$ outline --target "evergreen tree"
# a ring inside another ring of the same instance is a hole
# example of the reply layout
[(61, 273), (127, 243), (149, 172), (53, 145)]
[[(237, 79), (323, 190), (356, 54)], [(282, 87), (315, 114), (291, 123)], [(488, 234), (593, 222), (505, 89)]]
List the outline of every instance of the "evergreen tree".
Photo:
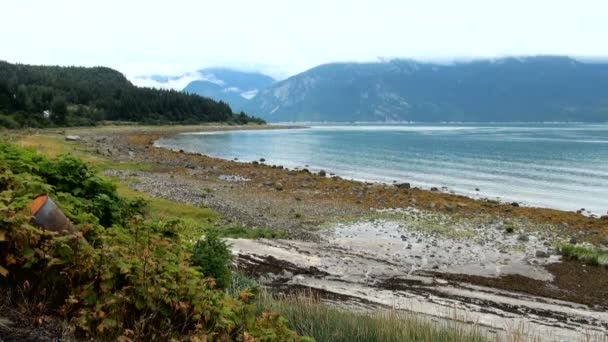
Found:
[[(51, 122), (56, 125), (92, 125), (103, 120), (142, 122), (156, 124), (217, 122), (262, 123), (262, 120), (243, 114), (234, 114), (227, 104), (196, 95), (172, 90), (164, 90), (135, 87), (120, 73), (114, 70), (102, 67), (88, 68), (79, 67), (33, 66), (0, 62), (0, 112), (6, 116), (1, 122), (15, 122), (22, 127), (43, 127)], [(52, 114), (50, 122), (41, 113), (50, 109)]]
[(67, 122), (67, 105), (65, 99), (62, 97), (57, 97), (53, 99), (51, 106), (51, 119), (54, 124), (59, 125), (65, 125)]

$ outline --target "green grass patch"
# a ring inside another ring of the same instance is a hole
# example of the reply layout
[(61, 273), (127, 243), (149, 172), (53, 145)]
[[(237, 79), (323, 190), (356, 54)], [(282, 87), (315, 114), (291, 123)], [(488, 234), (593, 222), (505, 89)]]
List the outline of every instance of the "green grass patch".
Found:
[(195, 241), (201, 238), (205, 233), (211, 229), (215, 229), (221, 237), (254, 239), (259, 238), (273, 239), (284, 238), (288, 237), (288, 232), (283, 230), (264, 228), (250, 228), (239, 226), (227, 226), (223, 224), (219, 224), (220, 220), (220, 215), (212, 209), (169, 200), (155, 197), (148, 194), (131, 189), (123, 183), (118, 182), (115, 178), (119, 195), (128, 198), (144, 198), (148, 203), (150, 208), (149, 213), (150, 218), (154, 220), (162, 220), (174, 217), (178, 218), (183, 222), (180, 226), (180, 233), (185, 238)]
[(559, 246), (561, 254), (572, 259), (577, 260), (586, 264), (608, 267), (608, 250), (604, 250), (593, 247), (578, 246), (567, 244), (563, 244)]
[(380, 309), (362, 312), (358, 311), (349, 311), (337, 307), (320, 299), (318, 295), (305, 291), (296, 294), (284, 295), (274, 295), (248, 276), (235, 272), (232, 276), (232, 282), (227, 291), (231, 296), (237, 296), (242, 293), (254, 293), (252, 304), (256, 306), (257, 312), (281, 312), (281, 316), (287, 319), (290, 328), (305, 336), (309, 336), (318, 341), (375, 341), (401, 342), (436, 341), (448, 342), (453, 341), (490, 341), (480, 331), (470, 326), (455, 321), (443, 323), (437, 323), (413, 314), (394, 310)]
[(381, 310), (363, 313), (354, 312), (343, 310), (322, 301), (310, 294), (305, 294), (275, 298), (268, 293), (260, 292), (257, 304), (261, 309), (280, 312), (288, 321), (288, 326), (299, 333), (313, 338), (318, 341), (390, 341), (398, 342), (417, 341), (440, 341), (444, 342), (455, 341), (489, 341), (482, 334), (474, 330), (465, 328), (462, 324), (454, 323), (439, 324), (413, 315), (393, 310)]
[(135, 162), (130, 162), (124, 161), (116, 163), (107, 161), (109, 162), (105, 162), (99, 163), (95, 165), (98, 170), (104, 170), (108, 169), (122, 171), (136, 171), (149, 172), (154, 171), (154, 167), (151, 163)]

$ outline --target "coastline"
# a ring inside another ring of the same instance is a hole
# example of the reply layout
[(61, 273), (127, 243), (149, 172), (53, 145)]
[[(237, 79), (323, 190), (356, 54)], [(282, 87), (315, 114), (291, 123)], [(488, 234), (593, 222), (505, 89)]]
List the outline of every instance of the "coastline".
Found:
[[(182, 133), (197, 132), (211, 132), (235, 130), (282, 129), (299, 129), (307, 126), (262, 125), (258, 126), (227, 126), (205, 125), (204, 126), (146, 127), (130, 127), (110, 130), (109, 134), (114, 137), (112, 144), (116, 145), (118, 154), (111, 159), (128, 160), (158, 161), (151, 154), (165, 160), (177, 159), (190, 160), (195, 164), (212, 165), (225, 168), (226, 173), (234, 173), (252, 179), (248, 183), (261, 184), (270, 189), (269, 182), (281, 183), (283, 189), (271, 193), (284, 195), (293, 192), (298, 193), (300, 189), (306, 189), (311, 198), (339, 200), (345, 204), (365, 210), (383, 208), (399, 208), (411, 206), (458, 215), (473, 215), (486, 214), (504, 217), (521, 217), (536, 223), (543, 223), (561, 225), (577, 239), (594, 243), (602, 243), (602, 236), (608, 235), (608, 219), (587, 216), (573, 212), (556, 209), (521, 206), (515, 206), (511, 203), (499, 203), (493, 200), (472, 198), (467, 196), (415, 188), (403, 189), (387, 183), (348, 179), (324, 177), (311, 173), (306, 170), (287, 170), (282, 167), (256, 162), (235, 161), (193, 153), (174, 151), (157, 146), (153, 143), (164, 136)], [(141, 158), (120, 154), (121, 149), (136, 149), (147, 154), (147, 158)], [(90, 139), (83, 142), (91, 147), (97, 147), (95, 142), (91, 143)], [(332, 192), (329, 196), (319, 193), (326, 189)], [(309, 184), (294, 184), (300, 180)], [(354, 195), (353, 189), (362, 190)]]
[[(608, 316), (603, 314), (608, 306), (608, 268), (582, 266), (575, 261), (561, 260), (553, 247), (555, 243), (591, 243), (597, 246), (608, 246), (608, 220), (553, 209), (531, 208), (433, 191), (328, 177), (301, 170), (287, 170), (280, 166), (239, 162), (156, 147), (153, 142), (166, 135), (197, 131), (289, 128), (285, 126), (222, 126), (206, 125), (170, 127), (105, 127), (89, 129), (70, 129), (55, 133), (53, 139), (63, 141), (63, 135), (79, 135), (81, 141), (65, 143), (71, 146), (82, 146), (85, 156), (106, 160), (112, 165), (102, 173), (115, 178), (132, 189), (173, 201), (211, 208), (219, 213), (224, 223), (249, 228), (265, 228), (287, 231), (286, 239), (230, 239), (239, 270), (280, 291), (303, 288), (326, 293), (328, 297), (342, 296), (347, 307), (364, 301), (376, 308), (389, 307), (395, 303), (407, 311), (453, 319), (453, 314), (444, 315), (446, 309), (465, 315), (469, 321), (487, 321), (494, 328), (506, 322), (524, 322), (540, 333), (553, 329), (553, 324), (562, 324), (564, 336), (570, 337), (588, 330), (604, 334), (608, 329)], [(25, 140), (26, 145), (36, 147), (35, 139)], [(568, 316), (575, 314), (578, 322), (574, 324)], [(529, 312), (545, 317), (540, 320)]]
[[(600, 163), (588, 164), (583, 157), (566, 164), (556, 162), (556, 151), (547, 147), (549, 158), (539, 160), (538, 147), (528, 151), (528, 147), (521, 145), (488, 150), (488, 147), (475, 147), (477, 155), (471, 155), (444, 145), (435, 153), (421, 149), (417, 143), (420, 138), (409, 138), (421, 134), (416, 129), (412, 134), (408, 127), (388, 128), (393, 140), (406, 131), (408, 139), (414, 139), (411, 148), (395, 149), (374, 140), (373, 148), (362, 146), (361, 151), (326, 142), (328, 135), (341, 134), (350, 142), (359, 134), (376, 134), (388, 127), (359, 129), (349, 125), (334, 129), (330, 126), (310, 127), (302, 131), (259, 132), (255, 134), (244, 132), (206, 132), (164, 136), (155, 142), (155, 146), (188, 153), (201, 153), (211, 157), (248, 163), (261, 158), (269, 165), (276, 164), (294, 170), (307, 169), (314, 173), (322, 171), (330, 176), (339, 176), (346, 180), (391, 185), (406, 182), (420, 189), (459, 195), (482, 201), (487, 200), (508, 204), (515, 202), (520, 206), (577, 212), (586, 216), (600, 217), (607, 214), (608, 203), (602, 194), (605, 185), (602, 179), (606, 174)], [(489, 136), (501, 128), (491, 126), (492, 130), (485, 132), (486, 127), (459, 127), (473, 130), (474, 139), (493, 141)], [(438, 138), (429, 138), (441, 145), (448, 138), (441, 134), (442, 126), (440, 132), (428, 127)], [(455, 142), (469, 141), (468, 133), (461, 133), (454, 136)], [(383, 155), (375, 155), (378, 148), (387, 149)], [(511, 154), (507, 150), (517, 151)], [(322, 142), (324, 146), (316, 146)]]

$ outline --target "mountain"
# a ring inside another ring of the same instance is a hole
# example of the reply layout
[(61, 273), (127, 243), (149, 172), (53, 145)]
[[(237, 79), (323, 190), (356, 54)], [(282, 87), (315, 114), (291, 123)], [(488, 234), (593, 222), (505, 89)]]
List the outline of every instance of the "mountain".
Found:
[(76, 125), (93, 125), (103, 120), (160, 123), (234, 122), (238, 123), (257, 122), (261, 121), (243, 114), (234, 114), (227, 104), (196, 95), (173, 90), (166, 90), (136, 87), (119, 72), (110, 68), (100, 67), (91, 68), (77, 67), (39, 66), (6, 63), (0, 61), (0, 126), (13, 128)]
[(581, 62), (567, 57), (549, 56), (507, 58), (447, 64), (422, 63), (410, 60), (396, 60), (380, 63), (338, 63), (322, 65), (277, 83), (262, 91), (245, 106), (246, 111), (270, 121), (333, 121), (340, 122), (363, 121), (419, 121), (423, 122), (450, 121), (508, 122), (513, 121), (608, 121), (608, 64)]
[(262, 89), (268, 88), (276, 81), (269, 76), (259, 73), (238, 71), (225, 68), (209, 68), (198, 71), (201, 79), (190, 82), (183, 90), (186, 92), (195, 94), (226, 102), (236, 111), (242, 110), (246, 103)]

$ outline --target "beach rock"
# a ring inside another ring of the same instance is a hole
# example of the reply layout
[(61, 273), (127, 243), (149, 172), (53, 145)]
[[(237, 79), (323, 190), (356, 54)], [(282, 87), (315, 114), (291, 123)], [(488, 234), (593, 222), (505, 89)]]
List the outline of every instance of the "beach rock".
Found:
[(65, 141), (79, 141), (81, 139), (80, 136), (72, 135), (68, 135), (66, 136), (65, 137)]
[(265, 162), (266, 161), (265, 158), (260, 158), (259, 161), (261, 162)]
[(518, 241), (526, 242), (529, 241), (529, 236), (525, 234), (520, 234), (518, 237)]
[(396, 186), (396, 187), (400, 189), (409, 189), (411, 188), (411, 184), (409, 183), (399, 183), (394, 185)]
[(546, 252), (541, 250), (536, 250), (535, 255), (538, 258), (547, 258), (549, 257), (549, 253)]
[(326, 176), (326, 171), (322, 170), (321, 169), (318, 173), (319, 176), (324, 177)]
[(436, 187), (432, 187), (431, 186), (430, 191), (434, 192), (438, 192), (440, 190)]
[(572, 237), (569, 241), (569, 243), (575, 245), (573, 244), (577, 244), (578, 241), (577, 241), (576, 237)]
[(284, 188), (282, 184), (281, 183), (277, 183), (275, 186), (275, 189), (278, 191), (283, 191)]
[(608, 221), (608, 215), (604, 215), (600, 217), (601, 220), (605, 220)]
[(511, 206), (515, 207), (519, 207), (520, 206), (519, 203), (515, 202), (513, 202), (512, 201)]
[(257, 161), (253, 161), (252, 163), (253, 165), (257, 165), (260, 163)]

